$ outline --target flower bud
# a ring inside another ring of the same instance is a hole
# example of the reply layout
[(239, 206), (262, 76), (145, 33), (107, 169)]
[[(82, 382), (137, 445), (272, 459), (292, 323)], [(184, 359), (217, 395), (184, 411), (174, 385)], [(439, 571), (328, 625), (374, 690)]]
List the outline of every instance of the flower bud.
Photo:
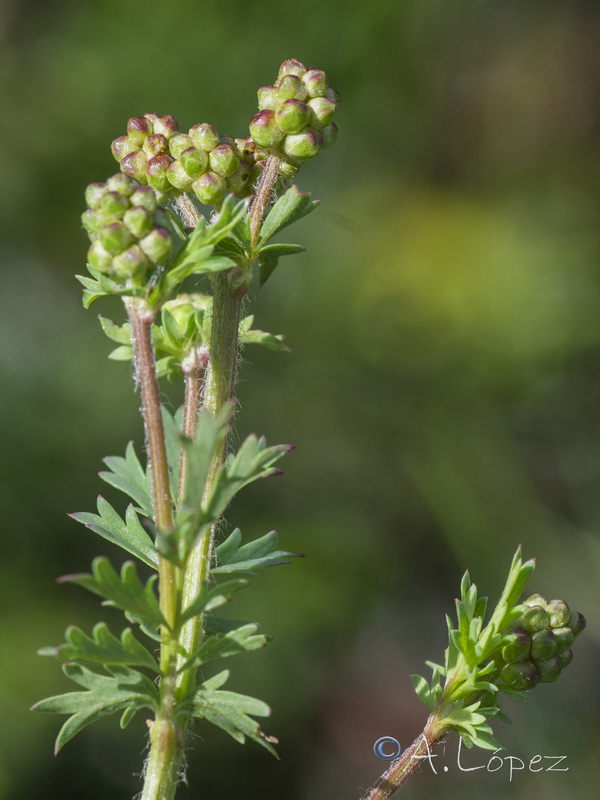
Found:
[(531, 658), (537, 663), (537, 659), (547, 659), (555, 655), (557, 651), (557, 639), (553, 632), (549, 630), (535, 632), (531, 638)]
[(518, 661), (526, 659), (530, 655), (531, 645), (531, 640), (529, 635), (524, 629), (516, 628), (508, 632), (506, 636), (507, 643), (502, 650), (502, 658), (507, 662)]
[(114, 157), (118, 162), (121, 162), (125, 156), (134, 151), (138, 150), (138, 146), (127, 136), (121, 136), (114, 140), (111, 145), (111, 149)]
[(189, 134), (195, 146), (207, 152), (212, 150), (219, 145), (219, 137), (215, 128), (211, 125), (207, 123), (199, 123), (190, 128)]
[(89, 208), (99, 208), (102, 196), (107, 189), (107, 184), (103, 183), (92, 183), (86, 188), (85, 197), (86, 203)]
[(247, 165), (242, 163), (234, 174), (226, 179), (225, 193), (232, 193), (239, 197), (244, 197), (251, 193), (251, 189), (248, 185), (248, 179), (250, 175), (250, 169)]
[(557, 656), (562, 670), (563, 669), (570, 665), (573, 659), (573, 650), (569, 649), (562, 652), (557, 653)]
[(266, 160), (256, 162), (252, 167), (248, 181), (250, 187), (256, 187), (261, 177), (266, 164)]
[(570, 649), (575, 639), (575, 635), (573, 631), (570, 627), (563, 627), (561, 628), (557, 628), (553, 630), (557, 643), (557, 649), (559, 653)]
[(325, 97), (335, 104), (337, 106), (340, 102), (340, 95), (338, 91), (331, 87), (325, 92)]
[(288, 99), (281, 103), (275, 113), (275, 117), (278, 127), (287, 134), (294, 134), (299, 132), (308, 124), (311, 114), (309, 107), (303, 101), (295, 99)]
[(573, 632), (574, 636), (576, 637), (583, 631), (587, 624), (586, 620), (584, 616), (578, 612), (572, 611), (570, 615), (568, 626)]
[(527, 598), (524, 602), (524, 604), (531, 607), (532, 606), (538, 605), (545, 609), (547, 602), (540, 594), (536, 593)]
[(549, 626), (549, 618), (544, 608), (538, 605), (534, 605), (527, 608), (520, 620), (520, 626), (530, 633), (533, 633), (547, 629)]
[(134, 206), (142, 206), (152, 213), (154, 213), (157, 207), (157, 201), (155, 192), (150, 186), (142, 186), (134, 192), (130, 199), (130, 203)]
[(280, 79), (284, 76), (291, 75), (301, 78), (307, 70), (306, 66), (303, 63), (296, 59), (288, 59), (281, 64), (278, 74), (278, 79)]
[(229, 135), (227, 134), (223, 134), (219, 136), (219, 145), (223, 144), (227, 144), (232, 146), (235, 150), (235, 139)]
[(100, 241), (94, 241), (89, 249), (88, 248), (87, 259), (88, 263), (94, 268), (103, 273), (108, 273), (112, 267), (113, 256), (103, 247)]
[(99, 233), (99, 238), (102, 245), (109, 253), (116, 254), (120, 253), (133, 243), (133, 237), (121, 221), (116, 221), (103, 226)]
[(297, 176), (300, 167), (282, 161), (280, 165), (279, 172), (283, 179), (287, 180), (291, 180)]
[(147, 180), (146, 169), (148, 161), (148, 156), (141, 150), (137, 150), (130, 153), (123, 158), (120, 164), (121, 171), (127, 175), (136, 179), (139, 183), (143, 185), (147, 184)]
[(168, 140), (175, 134), (178, 132), (178, 124), (171, 115), (158, 116), (158, 118), (153, 121), (153, 130), (154, 134), (161, 134)]
[(177, 160), (182, 152), (193, 145), (192, 138), (187, 134), (179, 133), (174, 135), (173, 135), (169, 141), (169, 151), (171, 156)]
[(180, 155), (180, 161), (187, 174), (196, 178), (208, 171), (209, 159), (205, 151), (195, 146), (191, 146), (185, 150)]
[(138, 147), (142, 146), (147, 136), (153, 133), (153, 129), (149, 120), (144, 117), (133, 117), (128, 120), (127, 125), (128, 139)]
[(283, 139), (284, 135), (283, 131), (277, 126), (274, 112), (269, 110), (263, 110), (254, 115), (250, 121), (249, 127), (251, 136), (256, 144), (262, 147), (271, 148), (276, 146)]
[(323, 146), (323, 140), (320, 134), (307, 128), (304, 132), (298, 134), (286, 136), (283, 146), (284, 152), (289, 156), (295, 159), (304, 160), (308, 159), (317, 155)]
[(554, 656), (545, 660), (538, 660), (536, 664), (539, 674), (539, 681), (543, 683), (549, 683), (557, 680), (561, 672), (561, 666), (558, 657)]
[(279, 101), (277, 88), (273, 86), (260, 87), (257, 93), (258, 95), (258, 106), (260, 110), (268, 109), (269, 110), (275, 111)]
[(112, 270), (117, 279), (124, 280), (140, 277), (143, 273), (150, 265), (148, 259), (141, 249), (138, 245), (133, 245), (113, 259)]
[(167, 174), (168, 167), (172, 163), (172, 159), (166, 155), (153, 156), (148, 162), (146, 169), (147, 183), (155, 189), (161, 192), (166, 192), (171, 186)]
[(144, 152), (151, 156), (161, 155), (169, 152), (169, 147), (167, 139), (163, 134), (152, 134), (146, 138), (143, 147)]
[(153, 217), (152, 213), (142, 206), (134, 206), (126, 211), (122, 221), (135, 238), (139, 239), (146, 235), (153, 227)]
[(279, 103), (289, 99), (296, 99), (305, 100), (307, 97), (307, 90), (300, 78), (292, 74), (286, 74), (277, 82), (277, 97)]
[(570, 617), (570, 610), (568, 604), (561, 600), (552, 600), (546, 605), (546, 610), (550, 618), (550, 624), (552, 628), (560, 628), (567, 625)]
[(139, 242), (140, 247), (144, 253), (152, 262), (157, 264), (165, 260), (170, 254), (172, 247), (172, 242), (170, 233), (165, 227), (158, 227), (153, 230)]
[(337, 138), (338, 132), (338, 128), (335, 123), (331, 123), (320, 131), (323, 141), (323, 147), (324, 149), (334, 144)]
[(221, 177), (212, 172), (207, 172), (194, 182), (191, 187), (200, 202), (206, 205), (212, 205), (220, 203), (224, 197), (225, 189), (225, 183)]
[(119, 172), (108, 179), (106, 183), (107, 188), (111, 191), (118, 192), (127, 197), (130, 197), (140, 186), (139, 182), (133, 178), (121, 172)]
[(328, 89), (328, 83), (326, 74), (324, 71), (316, 69), (311, 69), (301, 76), (301, 79), (307, 90), (309, 98), (324, 97)]
[(526, 690), (534, 688), (537, 684), (539, 680), (539, 672), (535, 665), (530, 661), (517, 661), (505, 665), (502, 669), (501, 676), (504, 681), (513, 688), (519, 690)]
[(178, 160), (170, 164), (167, 170), (167, 178), (172, 186), (181, 191), (187, 191), (191, 188), (194, 178), (185, 171), (181, 162)]
[(81, 216), (82, 223), (90, 238), (94, 238), (106, 221), (102, 212), (97, 209), (87, 209)]
[(101, 210), (104, 214), (107, 220), (110, 219), (115, 220), (121, 218), (129, 206), (129, 199), (125, 196), (116, 191), (109, 191), (104, 194), (101, 201)]
[(234, 174), (239, 167), (240, 163), (234, 148), (231, 144), (221, 144), (210, 152), (209, 156), (210, 168), (211, 171), (222, 177), (228, 177)]
[(323, 97), (320, 97), (309, 100), (308, 105), (310, 109), (310, 123), (312, 127), (319, 130), (329, 125), (333, 120), (336, 108), (335, 104)]

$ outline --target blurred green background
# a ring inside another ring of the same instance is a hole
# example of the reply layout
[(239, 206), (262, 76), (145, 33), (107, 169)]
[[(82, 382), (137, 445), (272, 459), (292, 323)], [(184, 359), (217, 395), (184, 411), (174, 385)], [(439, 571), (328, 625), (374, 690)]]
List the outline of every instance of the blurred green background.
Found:
[[(120, 319), (119, 305), (99, 302), (85, 313), (73, 273), (83, 271), (86, 240), (79, 223), (85, 185), (117, 170), (108, 148), (129, 117), (151, 110), (173, 114), (183, 128), (204, 120), (235, 136), (245, 136), (258, 87), (272, 81), (280, 61), (292, 56), (325, 70), (342, 95), (337, 146), (303, 168), (298, 184), (325, 201), (294, 233), (309, 249), (283, 265), (253, 301), (259, 327), (286, 335), (292, 354), (247, 349), (239, 387), (238, 439), (253, 431), (300, 446), (285, 462), (286, 477), (249, 488), (226, 515), (250, 537), (278, 528), (283, 546), (309, 558), (266, 573), (233, 611), (244, 619), (258, 619), (275, 640), (263, 653), (233, 660), (231, 688), (267, 699), (275, 711), (266, 728), (281, 739), (280, 764), (251, 743), (242, 748), (220, 731), (199, 723), (181, 798), (353, 800), (385, 767), (371, 752), (375, 739), (390, 734), (406, 747), (423, 726), (427, 711), (414, 696), (408, 676), (424, 670), (423, 659), (441, 660), (445, 639), (445, 619), (467, 566), (482, 592), (496, 596), (517, 543), (539, 562), (531, 590), (565, 599), (589, 618), (573, 664), (558, 684), (537, 689), (524, 704), (506, 702), (516, 724), (495, 726), (507, 753), (527, 760), (536, 754), (567, 756), (568, 772), (557, 773), (458, 771), (455, 737), (447, 742), (448, 773), (415, 775), (402, 791), (406, 800), (433, 796), (589, 800), (600, 778), (598, 585), (600, 576), (600, 13), (597, 1), (374, 0), (360, 8), (339, 0), (257, 4), (99, 0), (4, 0), (0, 20), (0, 257), (2, 263), (0, 377), (2, 553), (0, 568), (0, 800), (128, 800), (139, 790), (145, 726), (141, 717), (122, 733), (113, 717), (84, 731), (54, 759), (51, 746), (61, 720), (26, 712), (36, 699), (71, 688), (55, 662), (36, 657), (37, 647), (59, 643), (67, 625), (120, 620), (75, 587), (55, 585), (56, 575), (87, 569), (94, 554), (122, 555), (65, 516), (67, 511), (93, 510), (102, 456), (122, 453), (128, 439), (143, 440), (128, 366), (105, 360), (110, 347), (95, 318), (98, 313)], [(465, 765), (487, 764), (488, 753), (466, 753)], [(165, 387), (173, 407), (180, 398)]]

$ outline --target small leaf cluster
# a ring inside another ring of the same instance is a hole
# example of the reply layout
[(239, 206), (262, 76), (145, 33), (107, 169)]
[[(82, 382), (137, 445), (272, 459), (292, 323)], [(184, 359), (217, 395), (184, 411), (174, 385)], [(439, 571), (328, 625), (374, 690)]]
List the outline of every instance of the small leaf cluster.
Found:
[[(549, 612), (538, 605), (539, 594), (522, 604), (519, 599), (535, 568), (535, 560), (523, 562), (519, 547), (512, 562), (503, 592), (488, 622), (484, 625), (488, 598), (479, 598), (476, 587), (466, 572), (461, 583), (461, 598), (456, 601), (457, 625), (447, 616), (449, 641), (443, 665), (427, 662), (433, 673), (430, 683), (418, 675), (412, 676), (415, 691), (433, 713), (439, 730), (456, 730), (467, 747), (478, 746), (485, 749), (497, 749), (501, 747), (494, 737), (489, 721), (493, 717), (507, 721), (499, 706), (500, 693), (521, 696), (523, 691), (534, 686), (540, 680), (539, 671), (535, 680), (524, 680), (522, 664), (532, 657), (532, 626), (541, 624), (539, 611), (543, 611), (545, 624), (549, 625), (550, 614), (554, 613), (554, 622), (562, 627), (568, 612), (568, 617), (580, 631), (586, 623), (581, 615), (572, 615), (563, 601), (552, 601)], [(558, 637), (553, 633), (548, 637), (546, 630), (544, 645), (535, 645), (535, 654), (548, 653), (548, 638), (555, 640), (555, 654), (558, 648)], [(568, 651), (566, 634), (563, 651)], [(561, 658), (554, 654), (545, 658)], [(525, 643), (520, 631), (528, 638)]]

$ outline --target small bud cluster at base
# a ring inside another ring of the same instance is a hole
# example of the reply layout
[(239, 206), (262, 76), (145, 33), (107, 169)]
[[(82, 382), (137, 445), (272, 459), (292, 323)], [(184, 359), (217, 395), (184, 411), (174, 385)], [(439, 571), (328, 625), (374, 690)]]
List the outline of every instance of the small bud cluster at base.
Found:
[(193, 193), (200, 202), (206, 205), (220, 205), (226, 195), (232, 193), (241, 198), (249, 196), (260, 171), (255, 169), (257, 161), (263, 162), (268, 156), (257, 147), (251, 137), (235, 140), (228, 136), (220, 136), (212, 125), (205, 123), (195, 125), (186, 133), (180, 132), (173, 117), (146, 114), (142, 117), (129, 119), (127, 127), (128, 133), (112, 142), (112, 152), (119, 164), (122, 172), (134, 178), (142, 184), (151, 186), (157, 193), (159, 201), (184, 192)]
[(82, 221), (92, 243), (88, 251), (88, 262), (93, 268), (130, 287), (143, 285), (150, 272), (169, 257), (172, 247), (172, 239), (169, 230), (160, 224), (160, 214), (155, 193), (151, 187), (141, 185), (136, 179), (118, 172), (104, 183), (94, 183), (87, 187), (85, 194), (88, 209), (82, 214)]
[(326, 74), (322, 70), (306, 68), (299, 60), (289, 59), (281, 65), (276, 83), (258, 90), (259, 112), (253, 116), (250, 122), (250, 133), (255, 143), (294, 167), (298, 167), (307, 160), (315, 156), (323, 149), (333, 144), (337, 136), (337, 128), (333, 119), (340, 96), (335, 89), (329, 87)]
[(563, 600), (554, 600), (547, 602), (537, 593), (525, 601), (526, 608), (514, 626), (507, 633), (505, 637), (506, 643), (501, 652), (499, 664), (502, 680), (512, 688), (518, 690), (526, 690), (534, 688), (539, 683), (547, 683), (555, 681), (560, 675), (562, 670), (570, 664), (573, 658), (571, 647), (575, 639), (586, 626), (585, 618), (579, 612), (572, 612)]

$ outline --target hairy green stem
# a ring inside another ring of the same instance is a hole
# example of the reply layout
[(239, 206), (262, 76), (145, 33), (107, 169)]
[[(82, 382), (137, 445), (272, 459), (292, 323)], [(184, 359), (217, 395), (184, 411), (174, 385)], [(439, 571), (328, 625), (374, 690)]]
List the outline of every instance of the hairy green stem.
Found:
[(255, 248), (258, 241), (262, 221), (267, 207), (270, 201), (272, 192), (276, 181), (279, 175), (279, 170), (281, 165), (281, 161), (279, 157), (272, 155), (268, 158), (257, 187), (256, 193), (250, 209), (250, 228), (253, 248)]
[(440, 742), (447, 733), (447, 729), (441, 725), (436, 715), (432, 714), (428, 719), (423, 731), (410, 747), (403, 752), (400, 757), (392, 762), (389, 767), (378, 779), (368, 791), (359, 800), (389, 800), (410, 776), (416, 770), (426, 761), (430, 759), (433, 750)]

